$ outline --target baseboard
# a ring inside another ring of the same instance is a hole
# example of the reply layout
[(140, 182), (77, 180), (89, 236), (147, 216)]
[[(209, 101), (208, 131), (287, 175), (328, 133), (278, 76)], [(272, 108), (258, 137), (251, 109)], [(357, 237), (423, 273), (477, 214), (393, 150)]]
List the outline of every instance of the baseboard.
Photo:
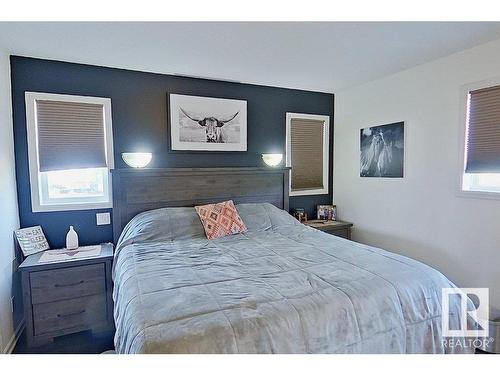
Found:
[(18, 326), (15, 331), (13, 335), (9, 341), (3, 352), (3, 354), (11, 354), (13, 351), (24, 328), (25, 324), (24, 318)]

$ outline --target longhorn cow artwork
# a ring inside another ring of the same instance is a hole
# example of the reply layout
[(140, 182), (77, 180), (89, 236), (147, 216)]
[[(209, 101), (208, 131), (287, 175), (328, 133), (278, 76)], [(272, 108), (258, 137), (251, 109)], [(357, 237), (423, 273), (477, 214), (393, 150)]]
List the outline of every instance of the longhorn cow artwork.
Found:
[(206, 117), (202, 119), (200, 118), (194, 118), (187, 113), (180, 107), (180, 111), (187, 117), (201, 126), (205, 128), (206, 134), (206, 142), (213, 143), (225, 143), (223, 135), (222, 128), (225, 124), (233, 120), (240, 112), (236, 112), (230, 119), (224, 120), (218, 119), (214, 117)]
[(402, 178), (404, 175), (404, 122), (400, 122), (390, 124), (366, 128), (360, 130), (360, 177), (397, 177)]
[(225, 99), (174, 94), (170, 94), (170, 122), (171, 144), (172, 150), (215, 151), (247, 151), (247, 102), (242, 100)]

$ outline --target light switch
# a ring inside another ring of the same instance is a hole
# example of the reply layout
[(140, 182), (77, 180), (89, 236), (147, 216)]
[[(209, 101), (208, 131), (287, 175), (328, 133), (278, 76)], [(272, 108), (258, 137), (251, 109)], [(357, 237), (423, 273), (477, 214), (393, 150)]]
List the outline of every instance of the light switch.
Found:
[(106, 225), (110, 224), (110, 214), (109, 212), (105, 212), (103, 213), (97, 213), (96, 215), (96, 219), (97, 225)]

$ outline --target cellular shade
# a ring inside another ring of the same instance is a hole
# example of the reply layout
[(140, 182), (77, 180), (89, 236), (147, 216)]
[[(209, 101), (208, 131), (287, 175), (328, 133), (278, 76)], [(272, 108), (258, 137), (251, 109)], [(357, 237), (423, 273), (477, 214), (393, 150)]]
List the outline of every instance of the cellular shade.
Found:
[(290, 130), (291, 132), (291, 186), (292, 191), (297, 190), (310, 190), (323, 188), (323, 147), (324, 121), (307, 119), (292, 118)]
[(36, 100), (36, 107), (37, 135), (38, 140), (39, 166), (41, 172), (70, 169), (106, 167), (105, 133), (104, 128), (104, 110), (103, 105), (98, 104), (43, 100)]
[(468, 130), (466, 146), (466, 166), (465, 171), (468, 173), (500, 173), (500, 86), (496, 86), (489, 88), (483, 89), (470, 92), (469, 103), (468, 126)]

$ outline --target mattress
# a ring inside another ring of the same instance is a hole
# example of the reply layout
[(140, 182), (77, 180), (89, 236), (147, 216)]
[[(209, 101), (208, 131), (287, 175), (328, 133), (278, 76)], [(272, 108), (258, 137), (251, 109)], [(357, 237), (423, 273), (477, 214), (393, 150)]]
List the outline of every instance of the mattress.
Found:
[[(468, 348), (443, 346), (441, 334), (441, 289), (455, 287), (444, 275), (427, 265), (403, 256), (327, 234), (301, 224), (287, 213), (269, 204), (243, 204), (236, 207), (248, 229), (246, 233), (224, 237), (216, 240), (207, 240), (200, 221), (193, 208), (167, 208), (140, 213), (125, 227), (116, 248), (113, 270), (114, 290), (115, 345), (117, 353), (433, 353), (468, 352)], [(460, 314), (458, 302), (450, 306), (450, 322), (458, 322)]]

